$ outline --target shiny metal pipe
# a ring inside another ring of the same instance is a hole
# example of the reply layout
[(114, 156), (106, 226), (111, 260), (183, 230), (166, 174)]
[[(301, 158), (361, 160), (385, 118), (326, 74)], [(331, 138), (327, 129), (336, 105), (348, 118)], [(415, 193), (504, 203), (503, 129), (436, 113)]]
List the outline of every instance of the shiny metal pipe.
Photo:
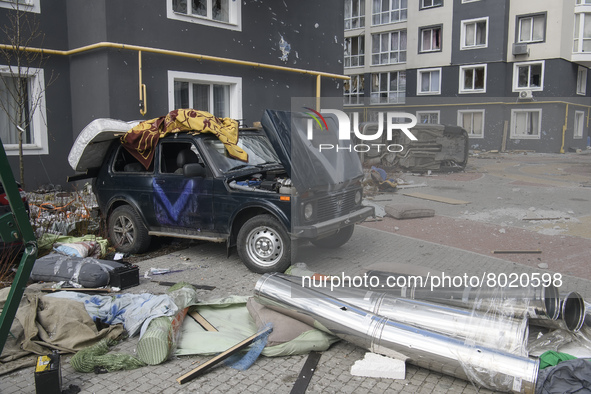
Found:
[(426, 330), (393, 321), (387, 318), (376, 315), (337, 299), (323, 295), (308, 288), (303, 288), (274, 274), (265, 274), (255, 285), (255, 299), (260, 303), (279, 311), (312, 323), (317, 328), (332, 333), (340, 338), (373, 352), (394, 357), (405, 355), (408, 361), (415, 365), (460, 378), (469, 380), (481, 386), (494, 390), (524, 393), (534, 393), (539, 363), (535, 360), (484, 347), (466, 345), (463, 341)]
[[(543, 286), (491, 287), (484, 283), (479, 287), (447, 286), (448, 281), (442, 279), (443, 274), (427, 277), (406, 274), (390, 273), (382, 271), (368, 271), (366, 275), (379, 278), (381, 284), (387, 283), (389, 277), (406, 277), (407, 286), (391, 286), (392, 279), (387, 287), (380, 288), (397, 296), (421, 300), (470, 309), (474, 308), (483, 311), (496, 311), (505, 315), (520, 318), (526, 315), (533, 316), (547, 316), (553, 320), (559, 319), (560, 311), (560, 300), (557, 288), (551, 284), (547, 287)], [(439, 285), (432, 288), (433, 281)], [(445, 274), (446, 277), (454, 277)]]
[[(383, 316), (397, 322), (428, 330), (459, 339), (470, 345), (476, 345), (488, 347), (523, 356), (527, 356), (526, 341), (529, 332), (527, 318), (518, 319), (475, 311), (418, 300), (397, 297), (390, 293), (375, 291), (352, 287), (339, 287), (333, 289), (323, 286), (312, 289), (325, 296), (332, 297), (370, 312), (376, 315)], [(304, 287), (313, 283), (304, 278), (281, 274), (275, 276)]]

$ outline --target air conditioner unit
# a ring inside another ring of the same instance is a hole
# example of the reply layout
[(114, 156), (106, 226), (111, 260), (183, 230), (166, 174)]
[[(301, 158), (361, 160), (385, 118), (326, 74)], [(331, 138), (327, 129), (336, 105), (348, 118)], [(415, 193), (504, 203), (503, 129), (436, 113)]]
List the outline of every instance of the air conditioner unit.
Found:
[(513, 55), (529, 55), (529, 52), (528, 45), (524, 43), (514, 43), (513, 46), (512, 51)]
[(530, 90), (524, 90), (519, 93), (519, 98), (522, 99), (532, 99), (533, 97), (532, 91)]

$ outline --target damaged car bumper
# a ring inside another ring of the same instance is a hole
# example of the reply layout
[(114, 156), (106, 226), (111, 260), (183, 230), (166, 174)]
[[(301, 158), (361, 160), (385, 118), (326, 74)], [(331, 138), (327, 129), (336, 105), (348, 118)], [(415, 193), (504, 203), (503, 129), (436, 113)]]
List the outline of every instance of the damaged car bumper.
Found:
[(374, 207), (364, 207), (346, 215), (311, 225), (305, 226), (295, 226), (293, 229), (292, 235), (297, 238), (318, 238), (335, 232), (342, 228), (361, 222), (367, 218), (375, 215)]

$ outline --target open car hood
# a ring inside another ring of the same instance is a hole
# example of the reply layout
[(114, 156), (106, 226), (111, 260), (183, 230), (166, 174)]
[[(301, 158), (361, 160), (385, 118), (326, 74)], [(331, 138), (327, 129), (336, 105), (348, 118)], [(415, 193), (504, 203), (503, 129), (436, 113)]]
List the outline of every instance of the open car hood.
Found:
[(319, 149), (321, 144), (325, 147), (330, 146), (343, 148), (351, 145), (349, 140), (338, 140), (338, 128), (336, 119), (326, 116), (325, 118), (328, 125), (328, 130), (313, 129), (313, 140), (308, 140), (308, 127), (317, 125), (307, 125), (313, 119), (304, 113), (269, 110), (265, 110), (262, 120), (263, 129), (280, 159), (287, 173), (300, 193), (310, 190), (334, 190), (343, 188), (361, 178), (363, 174), (361, 163), (356, 152), (345, 149)]

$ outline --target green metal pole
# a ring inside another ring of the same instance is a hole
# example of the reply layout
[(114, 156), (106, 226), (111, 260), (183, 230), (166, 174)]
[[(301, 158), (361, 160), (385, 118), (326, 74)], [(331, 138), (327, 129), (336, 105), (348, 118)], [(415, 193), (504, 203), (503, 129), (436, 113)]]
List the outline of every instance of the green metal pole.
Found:
[(20, 240), (24, 243), (25, 249), (18, 268), (0, 318), (0, 353), (2, 352), (12, 324), (25, 289), (32, 269), (37, 256), (37, 242), (24, 205), (22, 201), (1, 140), (0, 141), (0, 180), (4, 187), (12, 212), (14, 218), (15, 226), (10, 225), (10, 234), (14, 240)]

